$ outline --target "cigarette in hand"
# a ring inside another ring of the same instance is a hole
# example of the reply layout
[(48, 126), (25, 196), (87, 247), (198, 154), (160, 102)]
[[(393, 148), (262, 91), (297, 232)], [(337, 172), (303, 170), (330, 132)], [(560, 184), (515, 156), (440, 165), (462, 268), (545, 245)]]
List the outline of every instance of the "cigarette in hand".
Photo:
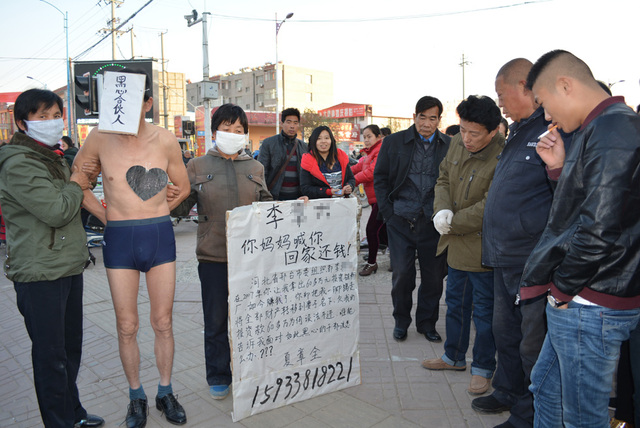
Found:
[(551, 133), (551, 131), (557, 128), (559, 126), (556, 124), (546, 131), (539, 136), (538, 139), (541, 139)]

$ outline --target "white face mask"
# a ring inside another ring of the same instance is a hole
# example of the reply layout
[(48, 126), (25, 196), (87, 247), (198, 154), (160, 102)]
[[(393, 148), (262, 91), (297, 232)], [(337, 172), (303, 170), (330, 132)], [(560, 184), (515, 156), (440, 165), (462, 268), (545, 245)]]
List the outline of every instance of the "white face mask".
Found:
[(64, 126), (64, 122), (62, 118), (57, 119), (38, 121), (23, 121), (26, 125), (27, 129), (25, 132), (29, 137), (50, 147), (56, 146), (63, 135)]
[(217, 147), (219, 151), (228, 155), (232, 155), (237, 153), (245, 147), (246, 143), (246, 134), (239, 134), (220, 131), (216, 131), (216, 135), (215, 142)]

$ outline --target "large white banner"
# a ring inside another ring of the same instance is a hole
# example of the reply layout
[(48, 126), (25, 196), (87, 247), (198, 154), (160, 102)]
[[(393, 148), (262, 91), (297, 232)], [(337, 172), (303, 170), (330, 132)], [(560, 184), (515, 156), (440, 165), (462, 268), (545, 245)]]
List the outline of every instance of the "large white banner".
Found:
[(233, 386), (233, 420), (237, 421), (251, 415), (359, 384), (361, 384), (358, 341), (359, 337), (359, 304), (357, 282), (356, 199), (340, 199), (282, 202), (263, 202), (238, 208), (228, 213), (227, 226), (229, 281), (229, 330), (232, 358)]

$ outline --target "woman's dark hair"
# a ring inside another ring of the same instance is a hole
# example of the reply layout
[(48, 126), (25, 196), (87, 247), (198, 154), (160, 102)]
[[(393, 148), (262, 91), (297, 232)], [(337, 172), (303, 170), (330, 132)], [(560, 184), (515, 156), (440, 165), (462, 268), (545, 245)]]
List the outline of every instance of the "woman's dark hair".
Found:
[[(328, 126), (323, 126), (318, 127), (314, 129), (309, 138), (309, 150), (320, 165), (324, 161), (328, 167), (332, 168), (337, 160), (337, 145), (336, 140), (331, 130)], [(326, 160), (324, 160), (317, 150), (317, 141), (320, 135), (323, 131), (327, 131), (331, 139), (331, 146)]]
[(41, 106), (47, 109), (51, 108), (54, 104), (58, 106), (62, 114), (63, 110), (63, 101), (59, 96), (50, 90), (36, 89), (30, 89), (20, 94), (17, 98), (14, 105), (14, 120), (16, 125), (21, 121), (27, 121), (30, 114), (36, 113)]
[(244, 129), (244, 133), (248, 134), (248, 119), (243, 109), (237, 105), (229, 103), (222, 105), (216, 110), (211, 119), (211, 128), (212, 132), (216, 132), (221, 124), (225, 123), (232, 124), (239, 120)]
[(65, 142), (69, 148), (75, 147), (73, 140), (69, 137), (68, 136), (64, 136), (60, 139)]
[(381, 136), (381, 131), (378, 125), (372, 124), (363, 128), (362, 132), (363, 134), (365, 130), (369, 129), (374, 135), (374, 136), (379, 137)]

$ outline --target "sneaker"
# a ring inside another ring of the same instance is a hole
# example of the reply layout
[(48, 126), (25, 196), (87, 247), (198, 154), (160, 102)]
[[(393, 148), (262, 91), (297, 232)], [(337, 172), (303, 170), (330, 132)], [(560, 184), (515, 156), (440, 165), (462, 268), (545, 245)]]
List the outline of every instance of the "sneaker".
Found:
[(169, 422), (176, 425), (182, 425), (186, 423), (187, 419), (186, 414), (183, 407), (179, 403), (175, 397), (172, 393), (170, 393), (161, 398), (156, 397), (156, 408), (162, 412), (167, 420)]
[(134, 399), (136, 400), (131, 400), (128, 406), (126, 418), (125, 420), (127, 428), (143, 428), (146, 426), (148, 411), (147, 399)]
[(480, 413), (489, 414), (495, 414), (500, 413), (504, 411), (510, 410), (511, 406), (502, 403), (496, 399), (493, 395), (488, 395), (490, 396), (479, 397), (472, 400), (472, 409)]
[(462, 371), (466, 370), (466, 364), (463, 366), (457, 366), (451, 365), (447, 363), (441, 358), (437, 358), (435, 359), (430, 359), (424, 360), (421, 364), (423, 368), (430, 370), (445, 370)]
[(490, 383), (490, 379), (477, 375), (472, 375), (469, 388), (468, 389), (468, 393), (472, 395), (480, 395), (485, 393), (489, 389)]
[(230, 391), (229, 386), (227, 385), (212, 385), (214, 386), (210, 386), (210, 394), (214, 400), (221, 400), (227, 397)]

